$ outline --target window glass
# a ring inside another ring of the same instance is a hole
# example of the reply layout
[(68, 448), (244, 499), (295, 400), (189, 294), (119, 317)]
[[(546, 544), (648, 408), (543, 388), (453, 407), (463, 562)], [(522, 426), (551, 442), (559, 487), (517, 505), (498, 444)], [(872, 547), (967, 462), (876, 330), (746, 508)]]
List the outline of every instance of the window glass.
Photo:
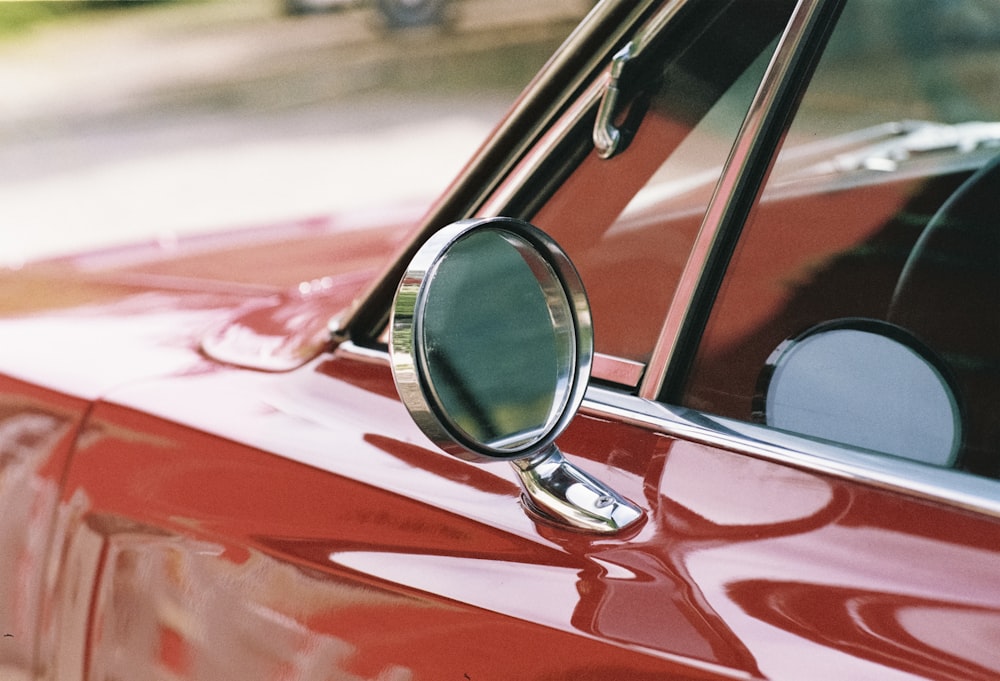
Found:
[(530, 220), (555, 237), (579, 269), (592, 304), (596, 351), (642, 362), (649, 358), (711, 194), (780, 34), (795, 3), (787, 0), (760, 0), (748, 3), (691, 2), (671, 26), (655, 66), (638, 77), (644, 83), (637, 101), (623, 106), (621, 125), (635, 125), (634, 136), (624, 151), (607, 161), (592, 151)]
[[(701, 340), (680, 401), (687, 406), (725, 416), (762, 422), (806, 435), (994, 476), (1000, 473), (1000, 247), (1000, 160), (1000, 3), (974, 0), (852, 0), (847, 4), (808, 89), (755, 211), (745, 226)], [(816, 417), (775, 422), (773, 381), (807, 339), (832, 326), (852, 329), (854, 353), (833, 351), (833, 341), (814, 345), (832, 350), (792, 373), (816, 382), (812, 388), (793, 389), (800, 412), (808, 408)], [(955, 424), (953, 451), (925, 455), (886, 443), (885, 433), (901, 432), (888, 440), (902, 443), (902, 431), (919, 427), (905, 419), (928, 405), (931, 390), (940, 410), (922, 421)], [(877, 338), (893, 343), (889, 356), (861, 350)], [(872, 408), (881, 395), (892, 403), (886, 411)]]

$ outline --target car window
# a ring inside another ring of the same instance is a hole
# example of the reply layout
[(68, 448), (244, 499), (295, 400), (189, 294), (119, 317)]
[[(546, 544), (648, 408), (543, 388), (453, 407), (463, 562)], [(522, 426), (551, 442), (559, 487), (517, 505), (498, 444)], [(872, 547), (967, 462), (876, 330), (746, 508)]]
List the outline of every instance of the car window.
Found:
[(602, 159), (593, 150), (529, 219), (554, 237), (569, 254), (579, 270), (591, 300), (597, 352), (646, 363), (653, 350), (664, 317), (716, 183), (782, 30), (794, 6), (794, 2), (764, 0), (752, 3), (754, 11), (747, 11), (747, 3), (689, 2), (688, 12), (671, 24), (671, 35), (664, 39), (651, 72), (639, 77), (646, 81), (635, 101), (621, 117), (623, 127), (636, 127), (626, 149), (611, 159)]
[(757, 205), (743, 229), (698, 346), (679, 401), (682, 405), (719, 415), (760, 423), (811, 437), (995, 477), (1000, 473), (1000, 228), (1000, 63), (1000, 3), (975, 1), (849, 0), (803, 99)]

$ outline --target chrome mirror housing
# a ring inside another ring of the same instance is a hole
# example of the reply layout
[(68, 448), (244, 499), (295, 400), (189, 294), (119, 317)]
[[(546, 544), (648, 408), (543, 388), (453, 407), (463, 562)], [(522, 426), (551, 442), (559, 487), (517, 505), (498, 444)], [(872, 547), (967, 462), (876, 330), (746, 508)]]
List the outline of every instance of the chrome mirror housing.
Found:
[(607, 533), (632, 525), (643, 516), (639, 508), (568, 462), (554, 443), (576, 413), (586, 391), (593, 354), (593, 337), (589, 307), (581, 280), (564, 252), (544, 233), (525, 222), (504, 217), (459, 221), (439, 231), (416, 253), (397, 289), (390, 326), (390, 350), (394, 377), (400, 397), (421, 430), (446, 452), (469, 461), (511, 460), (520, 477), (526, 507), (545, 518), (580, 530)]

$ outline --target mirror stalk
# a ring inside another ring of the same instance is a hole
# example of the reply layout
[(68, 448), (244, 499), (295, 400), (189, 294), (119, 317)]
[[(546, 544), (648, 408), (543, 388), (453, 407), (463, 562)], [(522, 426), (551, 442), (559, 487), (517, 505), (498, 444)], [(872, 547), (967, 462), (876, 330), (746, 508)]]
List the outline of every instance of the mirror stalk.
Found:
[(554, 444), (532, 457), (511, 462), (518, 474), (524, 493), (524, 503), (529, 509), (542, 516), (583, 531), (606, 534), (619, 532), (637, 523), (643, 516), (642, 511), (634, 504), (568, 461)]

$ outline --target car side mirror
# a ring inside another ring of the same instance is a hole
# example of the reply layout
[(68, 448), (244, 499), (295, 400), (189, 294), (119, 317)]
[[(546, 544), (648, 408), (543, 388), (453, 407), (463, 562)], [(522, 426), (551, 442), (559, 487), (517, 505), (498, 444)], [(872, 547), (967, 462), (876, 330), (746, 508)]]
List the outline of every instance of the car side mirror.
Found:
[(415, 255), (397, 289), (390, 326), (390, 350), (394, 377), (400, 397), (421, 430), (446, 452), (469, 461), (510, 460), (519, 476), (526, 508), (547, 519), (580, 530), (611, 534), (635, 523), (643, 516), (638, 507), (567, 461), (554, 442), (576, 413), (588, 384), (593, 353), (593, 337), (589, 307), (581, 280), (564, 252), (544, 233), (525, 222), (508, 218), (471, 219), (451, 224), (432, 236)]

